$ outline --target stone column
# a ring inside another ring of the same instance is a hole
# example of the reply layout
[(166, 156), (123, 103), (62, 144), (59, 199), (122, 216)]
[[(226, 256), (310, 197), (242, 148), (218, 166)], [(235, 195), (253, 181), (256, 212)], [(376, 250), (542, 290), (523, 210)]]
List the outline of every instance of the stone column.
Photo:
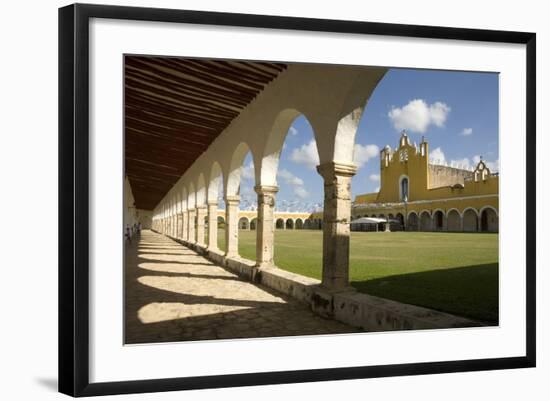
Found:
[(184, 211), (182, 214), (182, 219), (183, 217), (182, 224), (182, 239), (185, 241), (189, 240), (188, 239), (188, 229), (189, 231), (188, 224), (188, 211)]
[(255, 190), (258, 196), (258, 203), (256, 229), (257, 233), (256, 248), (256, 265), (261, 268), (266, 267), (273, 266), (274, 248), (274, 232), (275, 228), (274, 215), (275, 195), (278, 191), (278, 187), (274, 186), (255, 186)]
[(196, 241), (197, 245), (205, 246), (205, 219), (207, 211), (207, 205), (201, 205), (196, 207), (197, 224), (196, 231), (196, 237), (197, 235)]
[(240, 195), (234, 195), (225, 197), (226, 215), (226, 227), (225, 231), (226, 249), (226, 257), (233, 257), (238, 256), (238, 235), (239, 207)]
[(217, 239), (218, 233), (217, 212), (218, 204), (217, 200), (213, 201), (209, 201), (208, 204), (208, 250), (217, 250), (218, 248)]
[(342, 163), (329, 162), (318, 166), (317, 170), (324, 180), (323, 234), (323, 263), (322, 286), (327, 289), (337, 291), (350, 289), (349, 284), (349, 255), (350, 233), (351, 199), (351, 179), (357, 171), (356, 166)]
[(196, 210), (197, 209), (193, 208), (188, 210), (188, 236), (187, 241), (191, 243), (195, 243), (196, 242), (195, 229), (195, 222)]
[(180, 239), (182, 238), (183, 224), (183, 212), (182, 214), (181, 212), (177, 214), (177, 229), (176, 236), (179, 240)]

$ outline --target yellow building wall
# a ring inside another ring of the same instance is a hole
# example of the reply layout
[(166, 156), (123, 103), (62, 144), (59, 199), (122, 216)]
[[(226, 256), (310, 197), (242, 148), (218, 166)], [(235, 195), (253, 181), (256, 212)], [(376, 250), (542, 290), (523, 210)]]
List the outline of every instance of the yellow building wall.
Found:
[[(464, 172), (451, 172), (457, 177), (457, 184), (463, 183), (463, 185), (448, 185), (437, 187), (430, 187), (430, 181), (429, 147), (427, 142), (423, 141), (419, 147), (411, 145), (406, 135), (402, 135), (397, 149), (392, 151), (388, 146), (381, 151), (380, 158), (380, 191), (376, 193), (363, 194), (356, 196), (352, 213), (353, 218), (365, 216), (395, 215), (399, 213), (404, 215), (414, 212), (418, 214), (425, 210), (431, 213), (436, 210), (441, 210), (445, 213), (453, 208), (462, 213), (469, 208), (477, 209), (478, 213), (485, 207), (493, 207), (498, 213), (499, 205), (499, 177), (489, 175), (482, 179), (480, 175), (477, 181), (473, 180), (473, 172), (470, 180), (464, 180)], [(400, 196), (400, 181), (403, 176), (408, 177), (409, 183), (408, 199), (406, 206)]]

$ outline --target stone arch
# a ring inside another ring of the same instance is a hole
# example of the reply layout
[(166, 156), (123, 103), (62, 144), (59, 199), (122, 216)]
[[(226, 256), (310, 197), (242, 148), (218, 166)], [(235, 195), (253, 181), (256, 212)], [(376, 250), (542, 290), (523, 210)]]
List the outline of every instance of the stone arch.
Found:
[(177, 214), (181, 213), (181, 193), (176, 187), (174, 195), (175, 205), (175, 213)]
[(257, 218), (253, 218), (250, 222), (250, 229), (252, 230), (256, 230), (257, 226)]
[(302, 219), (301, 218), (297, 218), (295, 221), (295, 228), (298, 229), (303, 229), (304, 227), (304, 223)]
[(217, 218), (218, 228), (225, 228), (225, 218), (222, 216), (218, 216)]
[(188, 193), (188, 198), (187, 202), (188, 206), (188, 209), (192, 209), (195, 208), (196, 204), (196, 197), (195, 188), (193, 184), (194, 183), (189, 183), (188, 188), (189, 188)]
[(430, 214), (428, 210), (423, 210), (420, 214), (419, 221), (420, 231), (432, 231), (432, 219)]
[(209, 174), (208, 190), (207, 199), (208, 202), (213, 202), (218, 200), (220, 193), (220, 189), (223, 195), (223, 173), (220, 165), (216, 160), (212, 164)]
[(250, 228), (250, 221), (247, 216), (243, 216), (239, 218), (238, 226), (240, 230), (249, 230)]
[(204, 175), (203, 173), (200, 173), (197, 180), (196, 201), (196, 206), (202, 206), (206, 204), (206, 184), (205, 180)]
[(478, 230), (478, 222), (479, 218), (477, 210), (473, 208), (468, 208), (463, 211), (462, 217), (462, 221), (463, 231), (466, 232), (477, 232)]
[(462, 231), (461, 224), (461, 216), (458, 210), (456, 209), (450, 209), (447, 213), (447, 231), (451, 231), (455, 232)]
[[(229, 167), (229, 171), (226, 178), (226, 182), (224, 187), (226, 196), (231, 196), (238, 195), (240, 189), (241, 175), (243, 163), (246, 156), (251, 151), (249, 147), (245, 142), (241, 142), (235, 149), (233, 152), (231, 160)], [(252, 160), (256, 172), (255, 158), (252, 152)]]
[(499, 218), (497, 210), (491, 206), (484, 206), (480, 212), (480, 231), (485, 232), (499, 232)]
[(187, 210), (188, 196), (187, 190), (185, 186), (182, 186), (181, 191), (180, 189), (181, 199), (181, 209), (182, 211), (186, 211)]
[(283, 218), (277, 218), (276, 221), (276, 229), (284, 229), (285, 227), (285, 222)]
[(303, 115), (309, 124), (307, 116), (294, 108), (288, 108), (279, 112), (275, 118), (269, 132), (262, 156), (259, 174), (261, 185), (277, 186), (277, 174), (280, 156), (284, 143), (293, 122), (298, 116)]
[(432, 218), (432, 225), (433, 231), (444, 231), (445, 229), (445, 215), (444, 211), (440, 209), (436, 209), (433, 213)]
[(401, 230), (404, 230), (405, 224), (404, 215), (400, 212), (396, 214), (395, 218), (398, 222), (399, 223), (395, 223), (400, 227), (397, 229)]
[(285, 228), (288, 229), (294, 229), (294, 220), (291, 218), (287, 218), (285, 222)]

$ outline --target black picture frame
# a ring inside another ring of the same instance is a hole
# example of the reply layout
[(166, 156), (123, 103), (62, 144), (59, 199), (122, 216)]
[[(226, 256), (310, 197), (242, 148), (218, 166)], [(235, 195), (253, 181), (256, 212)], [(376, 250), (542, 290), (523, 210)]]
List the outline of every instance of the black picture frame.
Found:
[[(333, 20), (164, 9), (78, 4), (59, 8), (59, 279), (59, 391), (72, 396), (87, 396), (273, 384), (351, 379), (534, 367), (536, 362), (536, 317), (535, 313), (536, 223), (536, 158), (536, 34), (532, 33)], [(89, 102), (88, 62), (89, 58), (89, 22), (91, 18), (169, 22), (178, 23), (343, 33), (493, 42), (522, 44), (526, 45), (526, 143), (527, 149), (526, 181), (527, 185), (526, 202), (526, 356), (517, 357), (387, 365), (222, 375), (95, 383), (89, 381), (89, 195)]]

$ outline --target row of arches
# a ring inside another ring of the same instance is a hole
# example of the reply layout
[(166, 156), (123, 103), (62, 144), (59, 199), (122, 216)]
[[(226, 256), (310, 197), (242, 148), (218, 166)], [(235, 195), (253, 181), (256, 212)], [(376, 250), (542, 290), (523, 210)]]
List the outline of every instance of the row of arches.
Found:
[[(294, 229), (322, 229), (322, 219), (282, 218), (276, 218), (274, 222), (274, 228), (279, 230)], [(250, 219), (244, 216), (239, 219), (239, 229), (244, 230), (255, 230), (257, 226), (257, 218)], [(225, 224), (223, 217), (218, 217), (218, 221), (223, 224)]]
[[(499, 231), (499, 218), (497, 209), (491, 206), (485, 206), (479, 209), (468, 207), (461, 211), (455, 208), (444, 210), (440, 209), (430, 210), (412, 211), (408, 212), (405, 220), (404, 213), (388, 214), (365, 214), (356, 217), (373, 217), (389, 219), (391, 231), (398, 231), (402, 230), (413, 231), (434, 231), (457, 232), (490, 232), (495, 233)], [(383, 230), (383, 222), (380, 226), (375, 228), (378, 230)], [(371, 227), (368, 229), (375, 229)]]

